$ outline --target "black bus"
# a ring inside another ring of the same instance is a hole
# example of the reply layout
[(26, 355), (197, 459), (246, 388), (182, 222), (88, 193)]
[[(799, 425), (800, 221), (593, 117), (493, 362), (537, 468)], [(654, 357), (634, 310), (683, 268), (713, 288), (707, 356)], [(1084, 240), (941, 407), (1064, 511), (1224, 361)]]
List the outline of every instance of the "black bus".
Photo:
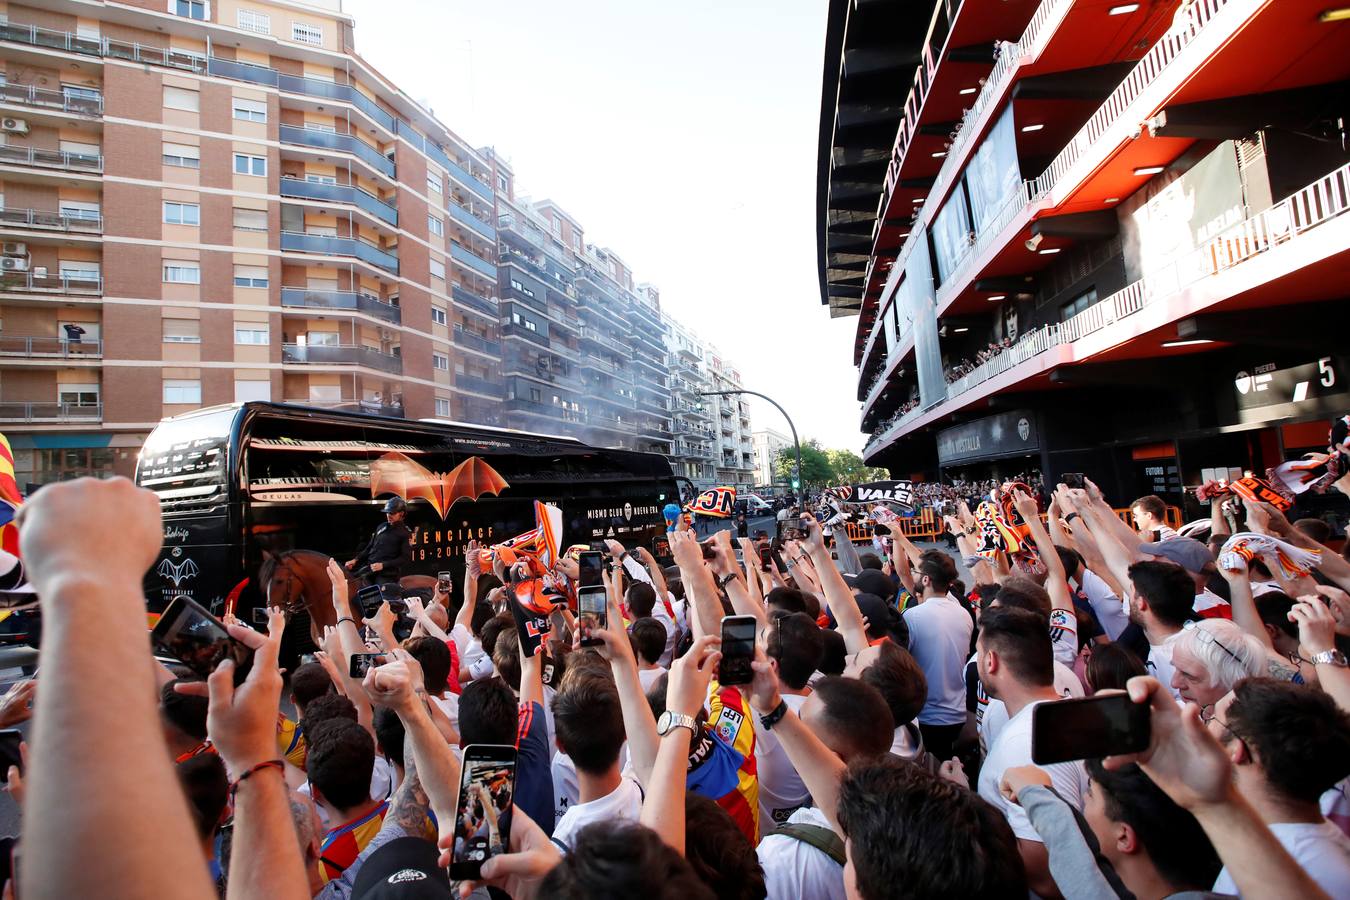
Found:
[(668, 461), (660, 455), (589, 447), (573, 439), (475, 425), (396, 419), (283, 404), (248, 402), (204, 409), (163, 420), (147, 438), (137, 464), (136, 483), (159, 494), (165, 534), (163, 551), (145, 580), (148, 612), (158, 614), (172, 597), (186, 594), (219, 614), (232, 591), (240, 619), (263, 602), (255, 581), (264, 556), (294, 549), (316, 550), (343, 560), (353, 558), (383, 519), (381, 506), (396, 494), (408, 501), (407, 525), (413, 533), (413, 564), (403, 575), (452, 571), (458, 585), (469, 540), (492, 544), (534, 528), (533, 499), (557, 505), (563, 511), (562, 547), (614, 537), (628, 546), (645, 545), (664, 532), (663, 505), (681, 498)]

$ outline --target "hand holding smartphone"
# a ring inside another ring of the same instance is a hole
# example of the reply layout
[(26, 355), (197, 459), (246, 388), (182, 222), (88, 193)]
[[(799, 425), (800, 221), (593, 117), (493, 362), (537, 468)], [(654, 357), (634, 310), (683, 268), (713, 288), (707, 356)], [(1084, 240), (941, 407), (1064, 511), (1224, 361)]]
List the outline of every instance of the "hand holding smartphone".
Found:
[(723, 616), (721, 628), (721, 660), (719, 664), (718, 681), (723, 685), (737, 685), (750, 683), (753, 679), (753, 670), (750, 664), (754, 657), (757, 622), (756, 617), (749, 615)]
[(236, 665), (234, 677), (237, 686), (247, 675), (253, 656), (252, 650), (230, 636), (225, 626), (204, 608), (187, 597), (181, 595), (172, 600), (152, 630), (152, 642), (169, 656), (177, 660), (201, 678), (206, 679), (225, 658), (233, 659)]
[(479, 879), (482, 864), (488, 859), (507, 851), (511, 828), (517, 756), (516, 748), (508, 745), (489, 745), (475, 744), (464, 747), (450, 870), (451, 879), (458, 881)]
[(1033, 708), (1032, 729), (1032, 761), (1038, 765), (1143, 752), (1151, 742), (1151, 720), (1148, 703), (1134, 703), (1126, 693), (1108, 693), (1092, 697), (1043, 702)]
[(349, 664), (349, 677), (358, 680), (363, 679), (370, 670), (379, 666), (382, 654), (372, 653), (351, 654)]
[(577, 625), (580, 646), (593, 646), (603, 642), (594, 636), (594, 632), (607, 626), (607, 599), (602, 577), (603, 555), (598, 551), (583, 551), (578, 558), (579, 575), (578, 588), (578, 616)]

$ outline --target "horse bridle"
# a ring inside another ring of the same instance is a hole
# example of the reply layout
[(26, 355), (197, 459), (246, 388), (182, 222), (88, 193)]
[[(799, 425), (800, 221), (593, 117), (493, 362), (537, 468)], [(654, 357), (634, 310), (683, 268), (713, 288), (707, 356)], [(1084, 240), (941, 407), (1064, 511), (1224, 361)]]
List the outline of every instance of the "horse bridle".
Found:
[[(265, 601), (268, 606), (272, 606), (271, 591), (271, 586), (278, 570), (285, 572), (284, 591), (284, 598), (281, 608), (288, 617), (294, 616), (305, 609), (304, 592), (304, 581), (293, 569), (290, 564), (293, 557), (287, 552), (274, 557), (274, 566), (272, 574), (264, 587)], [(298, 580), (302, 586), (298, 596), (293, 598), (291, 587)]]

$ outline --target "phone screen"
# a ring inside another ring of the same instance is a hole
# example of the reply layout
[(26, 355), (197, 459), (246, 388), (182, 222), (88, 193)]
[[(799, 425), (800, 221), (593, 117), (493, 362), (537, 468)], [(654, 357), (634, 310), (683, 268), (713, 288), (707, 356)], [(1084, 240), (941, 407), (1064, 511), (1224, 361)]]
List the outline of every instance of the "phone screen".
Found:
[(719, 666), (718, 681), (725, 685), (748, 684), (753, 678), (753, 671), (751, 665), (754, 655), (757, 620), (752, 616), (738, 616), (727, 616), (722, 619), (721, 638), (721, 650), (722, 656)]
[(670, 544), (668, 539), (664, 538), (658, 538), (653, 541), (652, 552), (654, 557), (663, 558), (671, 556)]
[(578, 627), (581, 646), (590, 646), (602, 643), (599, 639), (593, 637), (593, 631), (607, 627), (607, 600), (604, 588), (582, 588), (578, 593)]
[(510, 834), (516, 765), (516, 748), (504, 745), (471, 745), (464, 748), (450, 872), (453, 880), (475, 879), (479, 877), (481, 865), (490, 857), (506, 852)]
[(579, 588), (599, 587), (603, 584), (602, 577), (603, 555), (597, 551), (583, 551), (578, 555), (579, 583)]
[(370, 669), (378, 667), (380, 654), (371, 653), (351, 654), (349, 665), (349, 676), (354, 679), (363, 679)]
[(1038, 765), (1140, 752), (1149, 746), (1151, 735), (1151, 723), (1148, 705), (1135, 703), (1122, 693), (1041, 703), (1033, 709), (1032, 732), (1032, 760)]
[(172, 601), (151, 632), (153, 640), (168, 655), (182, 663), (195, 674), (203, 678), (208, 677), (221, 661), (229, 657), (234, 659), (237, 667), (235, 675), (236, 682), (241, 682), (248, 669), (245, 663), (251, 661), (252, 651), (230, 637), (223, 624), (197, 603), (184, 596), (179, 596)]
[(267, 607), (253, 607), (252, 620), (254, 624), (267, 625), (269, 621), (269, 615)]
[(448, 571), (442, 571), (437, 573), (437, 583), (440, 590), (445, 591), (449, 590), (452, 584), (452, 574)]
[(765, 572), (770, 571), (771, 565), (773, 558), (773, 552), (771, 547), (765, 546), (760, 546), (759, 553), (761, 567)]
[(0, 784), (8, 784), (8, 771), (10, 766), (18, 766), (22, 775), (23, 768), (20, 750), (20, 744), (23, 740), (23, 733), (17, 729), (5, 729), (0, 732)]
[(1060, 483), (1071, 489), (1083, 489), (1085, 486), (1085, 477), (1083, 473), (1062, 473)]

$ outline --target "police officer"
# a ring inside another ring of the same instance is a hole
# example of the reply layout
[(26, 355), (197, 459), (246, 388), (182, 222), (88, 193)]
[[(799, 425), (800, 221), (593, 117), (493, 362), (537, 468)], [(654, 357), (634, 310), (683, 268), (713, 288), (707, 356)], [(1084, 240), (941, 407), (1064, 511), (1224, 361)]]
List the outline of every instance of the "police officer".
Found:
[(404, 522), (407, 505), (401, 497), (392, 497), (386, 503), (383, 510), (388, 522), (379, 526), (365, 548), (356, 558), (347, 562), (344, 568), (351, 570), (359, 567), (368, 567), (370, 582), (377, 584), (398, 583), (402, 568), (412, 562), (411, 535)]

